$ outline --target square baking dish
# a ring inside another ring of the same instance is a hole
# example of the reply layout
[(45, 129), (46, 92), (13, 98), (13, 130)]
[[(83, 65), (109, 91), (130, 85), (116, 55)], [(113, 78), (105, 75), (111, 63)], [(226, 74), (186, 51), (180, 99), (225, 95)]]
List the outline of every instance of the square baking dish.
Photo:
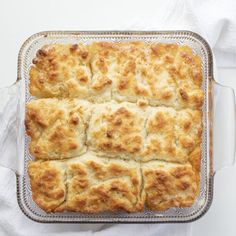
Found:
[[(116, 31), (110, 32), (94, 32), (90, 31), (86, 32), (74, 31), (75, 32), (51, 31), (38, 33), (26, 40), (20, 50), (18, 60), (18, 75), (17, 82), (10, 87), (1, 89), (1, 98), (5, 112), (1, 114), (0, 141), (1, 148), (12, 148), (7, 145), (6, 138), (12, 127), (15, 129), (17, 141), (17, 159), (13, 160), (0, 158), (0, 164), (11, 169), (16, 172), (17, 190), (17, 197), (19, 205), (24, 214), (31, 219), (38, 222), (49, 223), (146, 223), (191, 222), (201, 217), (209, 208), (213, 199), (213, 185), (214, 173), (219, 169), (234, 162), (235, 138), (235, 104), (234, 91), (230, 88), (221, 86), (214, 81), (213, 72), (213, 58), (211, 50), (208, 44), (202, 37), (195, 33), (187, 31), (180, 31), (140, 32), (129, 31), (121, 32)], [(29, 68), (36, 53), (43, 45), (55, 43), (82, 43), (89, 44), (95, 41), (107, 41), (112, 42), (135, 41), (143, 41), (149, 43), (155, 42), (184, 44), (190, 46), (196, 54), (200, 56), (202, 60), (204, 103), (202, 110), (203, 112), (203, 124), (202, 145), (200, 193), (193, 206), (189, 208), (172, 208), (163, 212), (157, 212), (146, 211), (139, 213), (118, 213), (86, 214), (66, 212), (62, 213), (46, 213), (37, 206), (32, 199), (27, 168), (27, 162), (33, 158), (29, 153), (28, 148), (29, 138), (26, 136), (24, 128), (25, 105), (32, 99), (28, 89), (29, 77)], [(226, 156), (224, 150), (228, 150)], [(228, 122), (224, 122), (226, 118)], [(221, 157), (216, 159), (216, 156)]]

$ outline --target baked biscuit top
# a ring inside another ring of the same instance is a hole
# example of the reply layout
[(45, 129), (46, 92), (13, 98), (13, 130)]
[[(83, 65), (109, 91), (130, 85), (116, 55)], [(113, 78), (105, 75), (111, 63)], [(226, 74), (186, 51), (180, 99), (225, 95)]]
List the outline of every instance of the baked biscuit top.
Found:
[(36, 159), (28, 164), (28, 172), (30, 179), (33, 200), (46, 212), (53, 212), (72, 211), (84, 213), (98, 213), (112, 211), (140, 212), (145, 209), (163, 211), (173, 207), (191, 207), (197, 198), (200, 188), (202, 144), (202, 131), (204, 127), (202, 109), (204, 100), (201, 58), (193, 52), (189, 46), (183, 45), (159, 43), (131, 42), (94, 42), (90, 44), (53, 44), (43, 46), (36, 54), (29, 72), (29, 91), (34, 98), (26, 106), (26, 117), (25, 121), (26, 133), (30, 137), (29, 146), (29, 153)]
[(146, 99), (151, 106), (168, 106), (177, 109), (185, 108), (200, 109), (203, 103), (202, 79), (201, 60), (199, 56), (194, 54), (190, 47), (173, 44), (134, 42), (95, 42), (90, 45), (74, 44), (76, 45), (58, 44), (47, 45), (38, 51), (31, 67), (30, 72), (30, 91), (32, 95), (39, 98), (48, 97), (67, 97), (82, 98), (93, 102), (100, 103), (112, 100), (121, 101), (136, 102), (140, 99)]
[(144, 141), (145, 137), (145, 112), (141, 109), (133, 104), (129, 103), (121, 103), (119, 104), (110, 102), (98, 105), (96, 107), (93, 111), (89, 125), (87, 136), (87, 145), (95, 152), (99, 155), (103, 155), (113, 157), (127, 159), (133, 159), (137, 158), (140, 153), (143, 146)]
[(167, 209), (171, 207), (188, 207), (192, 206), (196, 198), (197, 193), (198, 193), (197, 189), (196, 176), (193, 170), (191, 165), (187, 164), (180, 165), (180, 164), (160, 162), (158, 161), (151, 161), (142, 165), (144, 184), (144, 190), (146, 194), (146, 204), (150, 210), (158, 210), (162, 211)]
[(29, 88), (32, 95), (39, 98), (58, 97), (69, 97), (86, 98), (89, 94), (89, 87), (91, 80), (91, 72), (89, 66), (89, 52), (86, 46), (81, 44), (67, 45), (57, 44), (53, 44), (44, 46), (38, 51), (29, 72), (30, 79), (30, 83)]
[(67, 99), (59, 100), (55, 98), (51, 99), (40, 99), (29, 102), (26, 107), (27, 111), (25, 120), (26, 132), (31, 138), (29, 146), (30, 154), (39, 159), (60, 159), (74, 157), (83, 153), (88, 149), (85, 145), (85, 132), (87, 125), (87, 123), (90, 113), (88, 102), (74, 99)]
[(142, 211), (144, 208), (145, 195), (142, 188), (142, 177), (140, 164), (134, 161), (114, 160), (97, 157), (91, 153), (87, 153), (79, 158), (75, 158), (68, 161), (36, 161), (28, 163), (28, 171), (30, 178), (32, 192), (34, 201), (44, 210), (47, 212), (74, 211), (86, 213), (97, 213), (107, 211), (122, 211), (133, 212)]

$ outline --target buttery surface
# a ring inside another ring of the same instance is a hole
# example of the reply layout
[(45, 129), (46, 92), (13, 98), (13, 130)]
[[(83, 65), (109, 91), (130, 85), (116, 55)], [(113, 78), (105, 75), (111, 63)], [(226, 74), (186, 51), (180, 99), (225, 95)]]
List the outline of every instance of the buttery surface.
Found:
[(171, 207), (189, 207), (194, 203), (199, 191), (201, 147), (202, 127), (202, 108), (203, 100), (201, 62), (199, 56), (195, 55), (189, 47), (172, 44), (149, 44), (141, 42), (129, 42), (115, 43), (102, 42), (89, 45), (65, 45), (59, 44), (47, 45), (38, 51), (30, 70), (30, 93), (37, 98), (27, 104), (26, 121), (26, 132), (31, 138), (29, 146), (30, 153), (37, 159), (29, 163), (28, 168), (33, 199), (42, 209), (48, 212), (73, 211), (92, 213), (123, 210), (129, 212), (143, 211), (145, 206), (151, 210), (165, 210)]
[(119, 43), (99, 42), (89, 46), (81, 45), (47, 45), (38, 51), (36, 57), (33, 61), (33, 65), (30, 70), (30, 93), (38, 98), (53, 97), (66, 97), (83, 98), (97, 103), (111, 100), (122, 101), (136, 102), (140, 99), (145, 99), (150, 105), (162, 105), (174, 107), (178, 109), (185, 107), (197, 109), (201, 108), (203, 101), (203, 92), (201, 89), (202, 80), (201, 63), (199, 56), (193, 54), (192, 50), (187, 46), (180, 46), (173, 44), (149, 44), (141, 42), (129, 42)]

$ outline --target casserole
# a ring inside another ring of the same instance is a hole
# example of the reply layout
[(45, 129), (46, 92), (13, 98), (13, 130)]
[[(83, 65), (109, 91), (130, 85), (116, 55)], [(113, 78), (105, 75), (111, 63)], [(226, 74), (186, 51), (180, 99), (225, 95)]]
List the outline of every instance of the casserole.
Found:
[[(213, 139), (213, 124), (217, 129), (219, 125), (215, 122), (221, 119), (223, 115), (230, 115), (233, 121), (235, 117), (234, 94), (230, 88), (221, 87), (214, 82), (213, 77), (213, 69), (212, 54), (210, 48), (204, 39), (195, 33), (183, 31), (175, 31), (173, 32), (43, 32), (32, 36), (25, 42), (20, 51), (18, 63), (18, 81), (14, 86), (12, 94), (8, 97), (10, 101), (15, 101), (17, 105), (16, 110), (12, 109), (13, 114), (17, 112), (18, 145), (17, 146), (19, 155), (17, 168), (18, 172), (17, 177), (17, 188), (18, 202), (23, 212), (30, 218), (39, 222), (64, 222), (83, 223), (87, 222), (91, 223), (106, 222), (120, 223), (141, 222), (145, 223), (148, 222), (156, 223), (163, 222), (187, 222), (195, 220), (204, 214), (209, 207), (212, 201), (214, 172), (220, 165), (213, 161), (214, 145), (218, 145), (217, 140)], [(192, 207), (186, 208), (172, 208), (163, 212), (153, 211), (147, 211), (139, 213), (112, 213), (90, 214), (73, 213), (69, 212), (48, 214), (41, 210), (34, 202), (32, 198), (27, 171), (27, 164), (32, 158), (28, 150), (29, 138), (24, 134), (25, 104), (32, 100), (28, 90), (29, 86), (29, 68), (37, 50), (41, 48), (43, 45), (55, 43), (90, 43), (94, 41), (113, 41), (117, 42), (124, 41), (133, 41), (156, 42), (184, 44), (190, 46), (196, 54), (200, 55), (202, 62), (203, 83), (202, 88), (204, 92), (203, 117), (202, 151), (201, 156), (200, 193), (196, 201)], [(234, 123), (227, 123), (227, 127), (224, 130), (226, 136), (230, 138), (229, 145), (233, 153), (224, 159), (232, 163), (234, 151)], [(224, 104), (223, 108), (219, 105), (222, 100), (221, 96), (224, 96)], [(220, 114), (215, 114), (219, 108), (225, 111)]]

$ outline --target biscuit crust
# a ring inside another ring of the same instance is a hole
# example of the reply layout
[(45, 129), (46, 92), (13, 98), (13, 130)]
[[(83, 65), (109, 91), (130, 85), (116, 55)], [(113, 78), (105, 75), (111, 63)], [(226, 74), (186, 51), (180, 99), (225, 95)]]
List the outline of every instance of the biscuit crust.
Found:
[(33, 199), (39, 207), (48, 212), (52, 212), (64, 202), (66, 198), (66, 183), (65, 185), (66, 174), (65, 169), (63, 163), (56, 161), (30, 161), (28, 164), (28, 172), (30, 179), (32, 194)]
[(54, 44), (50, 45), (46, 45), (39, 49), (33, 61), (33, 65), (31, 66), (29, 74), (30, 78), (30, 83), (29, 88), (32, 95), (38, 98), (63, 97), (69, 97), (86, 98), (89, 93), (89, 85), (91, 81), (91, 72), (89, 66), (89, 52), (86, 46), (79, 44), (73, 44), (75, 45), (67, 44)]
[(97, 106), (93, 112), (89, 125), (87, 136), (87, 143), (90, 148), (99, 155), (103, 156), (107, 156), (126, 159), (135, 159), (139, 156), (144, 142), (145, 134), (145, 112), (134, 105), (129, 103), (105, 103)]
[(147, 99), (149, 104), (153, 106), (169, 106), (179, 109), (184, 108), (201, 109), (204, 99), (203, 92), (201, 88), (202, 80), (201, 60), (199, 56), (194, 54), (191, 48), (185, 45), (155, 43), (149, 44), (142, 42), (95, 42), (90, 45), (74, 44), (58, 44), (46, 45), (38, 51), (31, 67), (29, 75), (30, 79), (30, 93), (37, 98), (54, 97), (70, 97), (87, 99), (93, 102), (100, 103), (112, 100), (120, 101), (136, 102), (140, 99)]
[(119, 211), (136, 212), (144, 210), (145, 193), (142, 188), (142, 178), (140, 164), (134, 161), (112, 160), (105, 158), (99, 158), (89, 152), (79, 158), (75, 158), (68, 161), (38, 161), (30, 162), (28, 166), (28, 171), (30, 178), (34, 201), (44, 210), (47, 212), (73, 211), (87, 213), (97, 213), (107, 211)]
[(143, 176), (144, 180), (144, 190), (146, 194), (146, 201), (147, 207), (151, 210), (156, 210), (163, 211), (168, 209), (171, 207), (190, 207), (194, 202), (196, 197), (197, 189), (196, 176), (190, 164), (186, 164), (180, 165), (181, 164), (168, 163), (157, 161), (151, 161), (142, 165)]
[(90, 114), (88, 102), (72, 99), (59, 100), (54, 98), (52, 99), (40, 99), (29, 102), (26, 107), (27, 111), (25, 121), (26, 133), (32, 138), (29, 147), (30, 153), (38, 159), (60, 159), (74, 157), (83, 153), (87, 150), (85, 143), (85, 132), (87, 125), (87, 120)]
[(173, 44), (137, 42), (94, 42), (89, 45), (83, 44), (53, 44), (43, 46), (36, 54), (29, 72), (30, 83), (29, 88), (31, 95), (36, 98), (26, 104), (26, 116), (25, 120), (26, 134), (30, 136), (29, 151), (35, 160), (29, 162), (28, 169), (33, 199), (39, 207), (48, 212), (56, 212), (71, 211), (85, 213), (93, 213), (125, 211), (130, 213), (144, 211), (145, 208), (155, 211), (164, 211), (172, 207), (192, 207), (199, 193), (200, 188), (201, 152), (203, 121), (202, 107), (204, 100), (204, 94), (202, 88), (203, 77), (202, 72), (201, 58), (193, 52), (189, 46)]
[(157, 108), (152, 108), (147, 119), (146, 126), (146, 138), (144, 148), (141, 157), (143, 161), (153, 160), (157, 159), (158, 160), (171, 161), (175, 162), (184, 163), (188, 160), (190, 153), (198, 147), (201, 142), (202, 136), (202, 125), (201, 121), (202, 117), (202, 112), (198, 110), (185, 109), (177, 111), (172, 108), (166, 107), (155, 107)]

